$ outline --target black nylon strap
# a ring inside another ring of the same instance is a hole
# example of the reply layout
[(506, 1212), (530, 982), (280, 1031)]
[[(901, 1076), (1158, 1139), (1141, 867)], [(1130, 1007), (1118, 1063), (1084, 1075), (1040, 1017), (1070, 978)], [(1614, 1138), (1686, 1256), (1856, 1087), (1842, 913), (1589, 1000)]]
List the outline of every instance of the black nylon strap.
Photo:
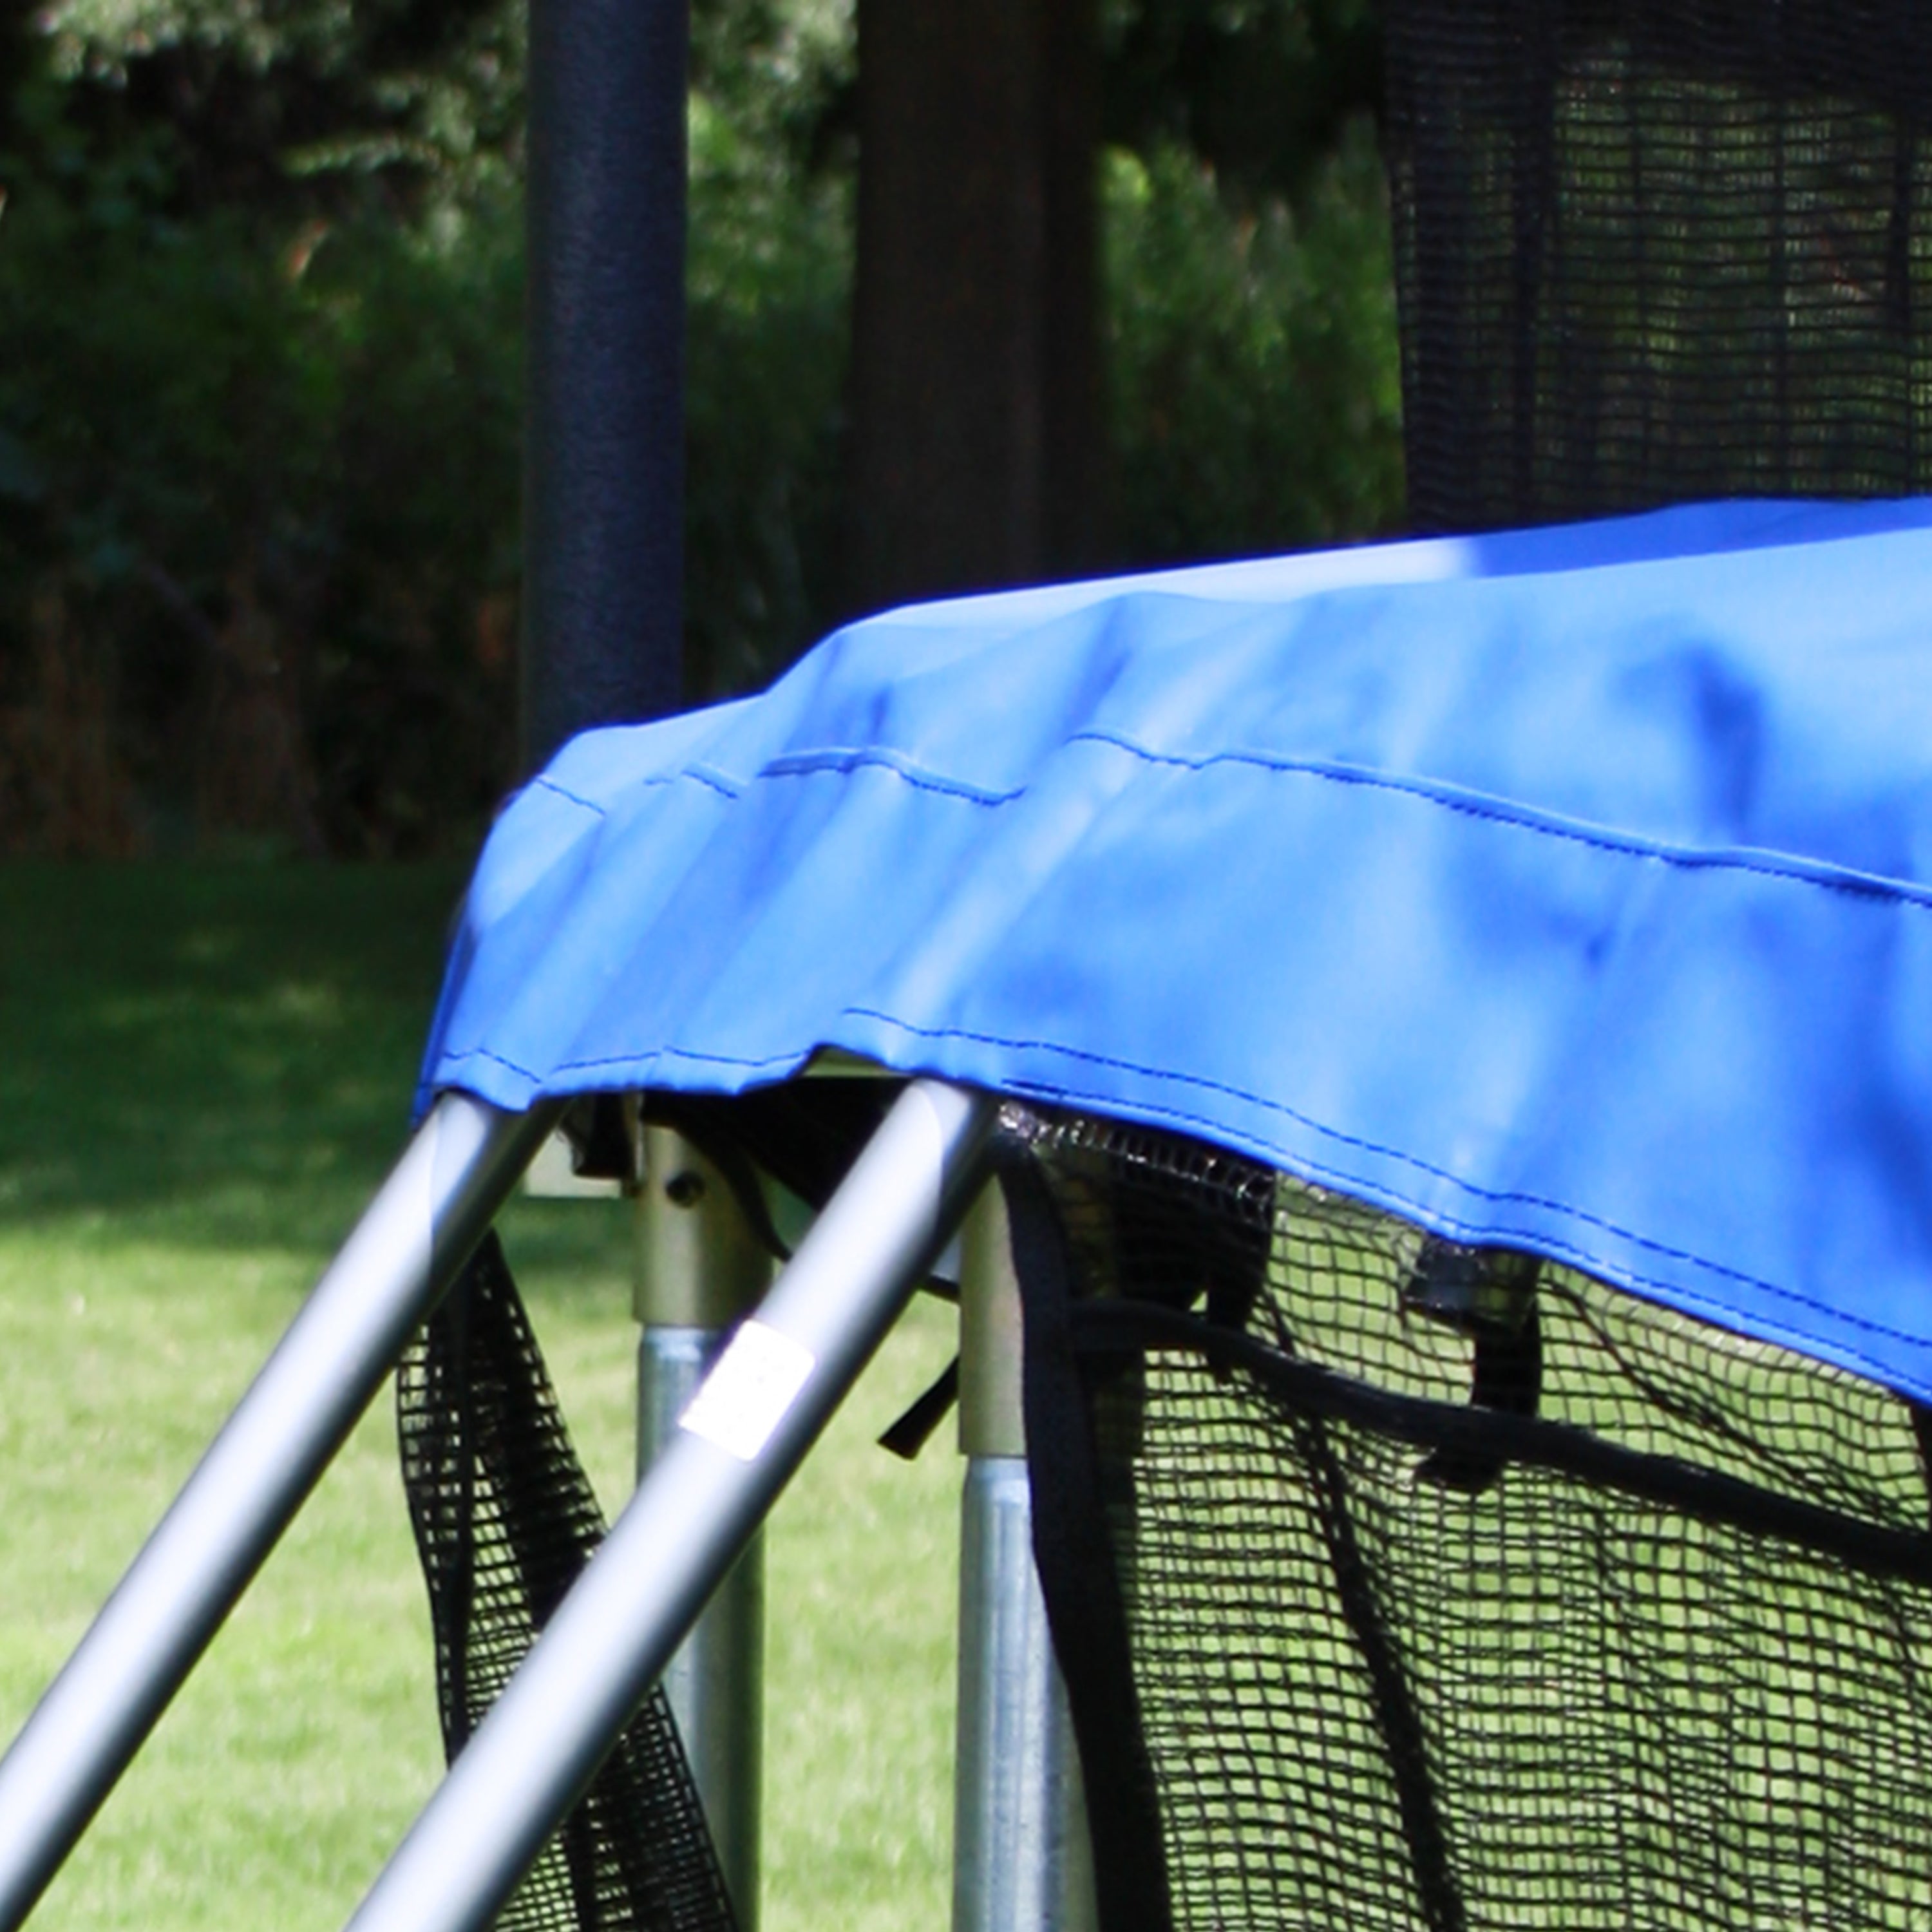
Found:
[(1185, 1348), (1215, 1365), (1242, 1370), (1286, 1408), (1303, 1415), (1354, 1423), (1423, 1449), (1558, 1472), (1707, 1522), (1778, 1538), (1873, 1576), (1932, 1584), (1932, 1534), (1867, 1521), (1828, 1506), (1780, 1494), (1720, 1471), (1702, 1468), (1671, 1456), (1630, 1448), (1569, 1424), (1494, 1408), (1447, 1404), (1384, 1390), (1280, 1354), (1265, 1344), (1186, 1314), (1140, 1304), (1082, 1304), (1069, 1346), (1090, 1356), (1152, 1348)]
[(1364, 1558), (1354, 1521), (1347, 1475), (1322, 1418), (1298, 1417), (1292, 1431), (1309, 1481), (1318, 1525), (1327, 1552), (1337, 1605), (1368, 1678), (1371, 1702), (1398, 1804), (1416, 1897), (1430, 1932), (1465, 1932), (1468, 1918), (1453, 1862), (1424, 1726), (1401, 1652), (1379, 1594), (1373, 1568)]
[(906, 1461), (915, 1460), (958, 1400), (959, 1360), (956, 1354), (940, 1374), (878, 1439), (879, 1446)]
[(1003, 1163), (999, 1178), (1008, 1210), (1024, 1321), (1024, 1409), (1032, 1495), (1034, 1552), (1048, 1622), (1066, 1691), (1084, 1778), (1100, 1932), (1170, 1932), (1172, 1916), (1157, 1792), (1142, 1728), (1124, 1606), (1106, 1526), (1104, 1482), (1071, 1324), (1071, 1280), (1063, 1231), (1045, 1182), (1028, 1157), (1017, 1155)]

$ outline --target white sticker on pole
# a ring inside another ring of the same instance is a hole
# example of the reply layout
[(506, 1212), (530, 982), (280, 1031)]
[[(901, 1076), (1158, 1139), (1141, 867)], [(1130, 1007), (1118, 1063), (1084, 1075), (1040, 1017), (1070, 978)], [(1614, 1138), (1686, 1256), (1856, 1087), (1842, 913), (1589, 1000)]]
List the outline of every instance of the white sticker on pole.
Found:
[(680, 1419), (680, 1426), (748, 1463), (758, 1457), (810, 1376), (816, 1361), (809, 1351), (792, 1339), (752, 1318), (742, 1323)]

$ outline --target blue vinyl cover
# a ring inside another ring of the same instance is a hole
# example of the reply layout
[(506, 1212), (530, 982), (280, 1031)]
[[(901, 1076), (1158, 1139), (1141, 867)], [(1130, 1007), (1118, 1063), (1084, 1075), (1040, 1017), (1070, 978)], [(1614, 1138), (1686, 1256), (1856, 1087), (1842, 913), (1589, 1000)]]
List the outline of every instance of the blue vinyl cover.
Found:
[(1402, 544), (956, 601), (886, 614), (836, 634), (761, 698), (574, 740), (500, 818), (472, 882), (424, 1066), (423, 1094), (455, 1085), (513, 1108), (542, 1095), (638, 1087), (728, 1093), (790, 1075), (821, 1045), (977, 1084), (1196, 1133), (1465, 1239), (1526, 1246), (1763, 1339), (1787, 1342), (1932, 1400), (1932, 502), (1852, 506), (1732, 502), (1511, 536)]

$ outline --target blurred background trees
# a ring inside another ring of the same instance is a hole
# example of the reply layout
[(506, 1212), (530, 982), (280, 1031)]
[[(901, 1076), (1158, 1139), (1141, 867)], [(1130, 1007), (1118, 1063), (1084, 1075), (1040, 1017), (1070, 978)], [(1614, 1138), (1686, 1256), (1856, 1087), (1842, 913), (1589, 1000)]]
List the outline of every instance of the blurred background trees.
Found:
[[(520, 387), (523, 8), (499, 0), (57, 0), (0, 25), (0, 850), (100, 854), (238, 845), (356, 856), (419, 853), (470, 840), (514, 775)], [(892, 46), (850, 0), (695, 0), (691, 105), (686, 686), (697, 700), (762, 683), (831, 624), (884, 598), (1030, 574), (1251, 553), (1388, 532), (1402, 514), (1397, 385), (1386, 215), (1374, 134), (1378, 50), (1366, 0), (1112, 0), (1018, 9), (1074, 22), (1076, 46), (1040, 57), (1085, 78), (1030, 97), (1047, 149), (1092, 154), (1087, 220), (1040, 218), (1052, 328), (1032, 338), (1060, 421), (1031, 548), (943, 550), (986, 502), (1013, 501), (1012, 457), (982, 454), (908, 497), (886, 424), (995, 309), (934, 324), (931, 308), (974, 264), (974, 236), (932, 225), (972, 185), (971, 116), (879, 115), (917, 104), (916, 47)], [(983, 357), (950, 402), (956, 426), (986, 420)], [(881, 507), (912, 503), (931, 536), (881, 522)], [(1019, 177), (991, 190), (1010, 215), (1034, 189)], [(964, 34), (984, 9), (944, 0)], [(875, 166), (861, 187), (861, 128)]]

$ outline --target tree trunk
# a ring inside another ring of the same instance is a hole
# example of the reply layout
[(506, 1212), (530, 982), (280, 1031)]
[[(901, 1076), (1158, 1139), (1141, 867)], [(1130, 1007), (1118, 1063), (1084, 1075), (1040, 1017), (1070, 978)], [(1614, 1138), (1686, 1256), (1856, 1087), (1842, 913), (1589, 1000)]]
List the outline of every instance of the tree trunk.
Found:
[(1091, 0), (859, 0), (860, 156), (854, 338), (849, 591), (855, 608), (1063, 574), (1093, 565), (1098, 554), (1102, 439), (1098, 374), (1095, 171), (1099, 59)]

